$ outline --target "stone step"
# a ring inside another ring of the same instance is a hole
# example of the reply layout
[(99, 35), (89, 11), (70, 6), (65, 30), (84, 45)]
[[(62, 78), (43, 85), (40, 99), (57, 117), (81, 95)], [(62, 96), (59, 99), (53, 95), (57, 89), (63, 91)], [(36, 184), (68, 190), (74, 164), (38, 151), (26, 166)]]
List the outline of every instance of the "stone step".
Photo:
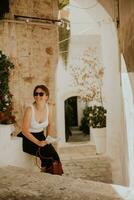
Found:
[(65, 160), (81, 158), (85, 158), (91, 156), (96, 155), (96, 146), (93, 144), (89, 142), (69, 142), (71, 143), (66, 143), (63, 147), (59, 147), (58, 150), (58, 151), (60, 155), (61, 159)]
[(74, 126), (70, 127), (70, 130), (79, 130), (79, 127), (77, 126)]
[(73, 136), (69, 136), (69, 138), (67, 142), (79, 142), (86, 141), (90, 141), (90, 135), (86, 135), (77, 133), (73, 134), (71, 135)]
[(134, 195), (133, 188), (129, 188), (121, 186), (91, 181), (80, 179), (75, 179), (62, 176), (56, 176), (44, 173), (36, 172), (31, 171), (31, 170), (8, 166), (9, 167), (0, 168), (0, 180), (1, 184), (0, 191), (0, 200), (5, 199), (10, 200), (8, 199), (17, 200), (25, 199), (32, 200), (44, 200), (42, 199), (61, 200), (90, 200), (134, 200)]
[(112, 183), (112, 172), (110, 162), (108, 158), (104, 156), (91, 156), (91, 157), (80, 159), (62, 160), (62, 162), (64, 170), (64, 176), (66, 176), (74, 178), (80, 178), (88, 180), (97, 181), (108, 183)]
[(80, 130), (71, 130), (72, 135), (76, 134), (80, 135), (78, 134), (84, 135), (84, 133)]
[(84, 132), (80, 130), (79, 127), (70, 127), (70, 131), (72, 134), (73, 135), (69, 136), (68, 142), (79, 142), (86, 141), (90, 141), (90, 135), (86, 135), (83, 133)]
[(79, 143), (73, 142), (75, 143), (66, 143), (64, 147), (60, 147), (59, 150), (59, 154), (62, 161), (63, 166), (64, 170), (64, 176), (67, 176), (75, 178), (80, 178), (88, 180), (99, 181), (107, 183), (112, 183), (112, 171), (109, 159), (105, 156), (101, 155), (96, 155), (96, 149), (95, 145), (89, 142), (77, 142)]

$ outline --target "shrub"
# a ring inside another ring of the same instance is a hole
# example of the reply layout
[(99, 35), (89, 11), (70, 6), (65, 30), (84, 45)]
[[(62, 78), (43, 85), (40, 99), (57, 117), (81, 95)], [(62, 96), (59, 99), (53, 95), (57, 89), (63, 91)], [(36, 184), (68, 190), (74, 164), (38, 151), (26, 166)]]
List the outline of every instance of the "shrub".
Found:
[(9, 90), (9, 80), (10, 70), (13, 69), (14, 65), (10, 62), (8, 57), (1, 52), (3, 51), (0, 51), (0, 123), (3, 124), (10, 124), (14, 122), (15, 122), (15, 118), (12, 114), (13, 107), (12, 106), (12, 95)]
[(102, 106), (91, 106), (93, 107), (89, 107), (89, 126), (93, 128), (101, 128), (106, 127), (106, 113), (107, 113), (106, 109)]

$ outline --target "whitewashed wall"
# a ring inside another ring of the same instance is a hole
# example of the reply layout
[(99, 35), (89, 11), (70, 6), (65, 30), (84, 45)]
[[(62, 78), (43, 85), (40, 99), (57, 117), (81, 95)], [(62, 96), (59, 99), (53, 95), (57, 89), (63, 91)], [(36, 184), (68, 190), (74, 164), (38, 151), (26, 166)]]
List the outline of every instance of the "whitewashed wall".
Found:
[[(110, 16), (106, 12), (101, 5), (94, 0), (88, 0), (82, 1), (78, 0), (74, 1), (72, 0), (71, 3), (74, 6), (69, 6), (70, 10), (71, 32), (71, 38), (74, 38), (74, 40), (71, 39), (70, 45), (69, 58), (74, 54), (74, 52), (82, 51), (84, 43), (79, 43), (81, 39), (87, 37), (86, 44), (91, 42), (89, 38), (92, 37), (92, 44), (95, 45), (96, 44), (96, 40), (99, 36), (101, 44), (98, 43), (98, 47), (100, 44), (100, 56), (102, 59), (103, 64), (105, 68), (104, 79), (104, 84), (103, 93), (105, 98), (104, 105), (108, 111), (107, 116), (107, 154), (110, 158), (112, 162), (113, 178), (114, 183), (119, 184), (125, 184), (125, 177), (123, 180), (124, 173), (123, 169), (124, 161), (121, 150), (119, 150), (123, 148), (123, 139), (122, 132), (124, 131), (122, 126), (123, 122), (122, 101), (121, 89), (120, 80), (120, 70), (119, 66), (120, 64), (119, 59), (118, 42), (116, 29), (112, 20)], [(66, 77), (65, 73), (63, 63), (59, 62), (59, 65), (57, 71), (57, 119), (57, 128), (58, 132), (63, 138), (62, 142), (60, 145), (65, 143), (64, 136), (64, 111), (62, 108), (64, 105), (64, 100), (72, 95), (72, 96), (77, 93), (77, 89), (73, 91), (67, 87), (69, 81), (65, 81)], [(78, 7), (84, 8), (88, 7), (90, 9), (79, 9)], [(61, 112), (59, 112), (59, 108), (61, 108)], [(61, 76), (64, 81), (60, 78)]]
[(22, 149), (22, 138), (13, 136), (10, 135), (14, 132), (15, 129), (13, 125), (1, 125), (0, 123), (0, 167), (6, 166), (9, 165), (16, 166), (24, 168), (28, 168), (28, 169), (36, 171), (40, 171), (36, 164), (36, 159), (35, 157), (23, 152)]
[[(70, 75), (69, 68), (72, 65), (80, 65), (80, 60), (78, 59), (82, 56), (83, 56), (84, 51), (87, 50), (88, 47), (95, 48), (97, 49), (98, 59), (99, 57), (101, 61), (100, 46), (100, 36), (98, 35), (93, 35), (85, 34), (83, 38), (83, 35), (73, 35), (71, 36), (69, 53), (68, 66), (65, 67), (63, 62), (62, 59), (59, 59), (59, 64), (57, 70), (57, 82), (56, 80), (57, 86), (56, 91), (57, 101), (56, 106), (57, 104), (57, 131), (58, 133), (62, 133), (62, 144), (66, 143), (65, 142), (65, 122), (64, 115), (65, 117), (64, 108), (64, 101), (70, 97), (73, 96), (78, 96), (79, 98), (79, 94), (78, 87), (74, 87), (72, 84), (72, 80)], [(83, 115), (84, 104), (78, 100), (78, 123), (80, 126), (80, 122)], [(59, 111), (60, 109), (60, 113)], [(62, 124), (61, 122), (62, 120)]]
[(134, 83), (134, 73), (132, 72), (127, 73), (127, 69), (123, 55), (121, 58), (121, 69), (122, 73), (121, 76), (123, 92), (123, 96), (124, 102), (123, 100), (125, 115), (124, 113), (126, 131), (124, 137), (124, 148), (122, 153), (125, 155), (126, 163), (126, 167), (127, 179), (126, 181), (129, 186), (134, 187), (134, 133), (133, 135), (134, 129), (134, 94), (133, 96), (134, 89), (133, 91)]

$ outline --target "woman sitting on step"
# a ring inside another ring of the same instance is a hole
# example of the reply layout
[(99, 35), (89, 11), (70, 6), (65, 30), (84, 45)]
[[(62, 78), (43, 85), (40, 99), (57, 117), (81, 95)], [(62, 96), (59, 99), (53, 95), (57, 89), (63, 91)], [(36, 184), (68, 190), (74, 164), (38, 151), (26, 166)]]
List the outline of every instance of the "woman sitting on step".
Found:
[(32, 155), (34, 155), (40, 157), (41, 163), (41, 171), (50, 173), (55, 174), (52, 170), (52, 167), (55, 160), (60, 165), (57, 167), (60, 167), (59, 172), (55, 173), (61, 175), (62, 175), (63, 172), (62, 167), (59, 156), (58, 155), (56, 151), (48, 139), (51, 132), (51, 115), (49, 111), (50, 109), (49, 110), (50, 105), (48, 105), (49, 92), (48, 88), (44, 85), (37, 85), (33, 91), (34, 103), (28, 107), (26, 109), (23, 119), (22, 127), (23, 141), (23, 151)]

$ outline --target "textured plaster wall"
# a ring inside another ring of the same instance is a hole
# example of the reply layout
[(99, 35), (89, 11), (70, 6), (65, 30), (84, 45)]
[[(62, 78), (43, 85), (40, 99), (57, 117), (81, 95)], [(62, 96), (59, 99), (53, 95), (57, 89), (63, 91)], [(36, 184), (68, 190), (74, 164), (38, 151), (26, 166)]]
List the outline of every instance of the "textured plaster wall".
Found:
[(29, 16), (41, 18), (47, 18), (51, 19), (53, 18), (57, 18), (58, 6), (58, 0), (51, 1), (49, 0), (20, 0), (12, 0), (14, 1), (10, 1), (10, 17), (14, 15)]
[[(8, 55), (15, 66), (14, 70), (12, 70), (10, 80), (10, 85), (11, 93), (13, 94), (14, 112), (17, 122), (17, 127), (21, 127), (21, 122), (22, 116), (25, 106), (32, 102), (33, 102), (32, 92), (34, 87), (38, 84), (45, 84), (49, 87), (51, 96), (50, 97), (51, 100), (54, 101), (55, 83), (55, 71), (57, 63), (58, 47), (58, 33), (57, 26), (53, 24), (49, 24), (34, 22), (30, 22), (28, 23), (20, 21), (13, 21), (13, 14), (24, 15), (34, 17), (32, 16), (47, 18), (48, 16), (51, 18), (57, 17), (58, 13), (57, 5), (57, 1), (52, 1), (55, 3), (48, 3), (51, 1), (45, 1), (41, 0), (37, 2), (38, 1), (26, 1), (28, 0), (18, 1), (16, 0), (11, 2), (10, 9), (10, 13), (5, 17), (7, 19), (1, 20), (0, 27), (0, 49), (7, 55)], [(53, 7), (55, 7), (55, 11), (53, 11)], [(53, 112), (55, 110), (53, 106)]]
[(121, 50), (124, 56), (127, 66), (128, 73), (129, 72), (134, 72), (134, 61), (133, 57), (134, 53), (134, 20), (134, 1), (132, 0), (127, 0), (129, 1), (124, 0), (120, 0), (119, 2), (120, 8), (120, 30), (119, 28), (120, 38)]
[[(132, 0), (119, 0), (119, 8), (117, 8), (117, 0), (98, 0), (104, 7), (114, 20), (119, 16), (119, 36), (120, 48), (123, 55), (125, 59), (127, 66), (128, 73), (129, 72), (133, 72), (134, 70), (134, 61), (133, 57), (134, 53), (134, 19), (134, 1)], [(119, 14), (118, 12), (119, 10)]]

